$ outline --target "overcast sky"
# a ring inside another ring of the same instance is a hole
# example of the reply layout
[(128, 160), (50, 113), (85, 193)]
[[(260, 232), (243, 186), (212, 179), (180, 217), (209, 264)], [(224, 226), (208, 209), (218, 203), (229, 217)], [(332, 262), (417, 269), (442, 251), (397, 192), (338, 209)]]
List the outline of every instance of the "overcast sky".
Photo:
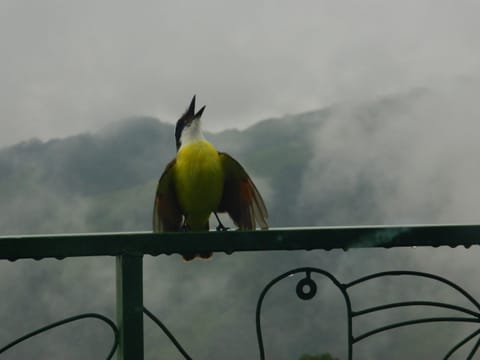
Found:
[(244, 1), (153, 1), (87, 0), (77, 1), (45, 0), (41, 1), (0, 0), (0, 146), (35, 137), (46, 139), (96, 129), (110, 122), (133, 115), (151, 115), (173, 123), (196, 92), (199, 103), (206, 104), (205, 127), (214, 131), (229, 127), (244, 127), (264, 118), (305, 111), (353, 98), (377, 96), (419, 86), (430, 86), (459, 77), (476, 77), (480, 75), (479, 1), (410, 0), (394, 1), (380, 0)]

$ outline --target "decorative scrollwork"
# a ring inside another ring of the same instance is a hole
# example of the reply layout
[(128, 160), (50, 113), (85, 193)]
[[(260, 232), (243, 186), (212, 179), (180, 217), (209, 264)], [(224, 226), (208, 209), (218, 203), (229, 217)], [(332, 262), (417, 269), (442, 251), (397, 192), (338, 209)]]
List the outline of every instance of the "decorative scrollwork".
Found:
[[(86, 313), (66, 318), (43, 327), (26, 334), (23, 336), (11, 342), (0, 349), (0, 354), (1, 354), (21, 343), (35, 336), (66, 324), (88, 318), (97, 319), (107, 324), (111, 329), (114, 335), (114, 343), (113, 343), (109, 353), (106, 358), (106, 360), (111, 360), (113, 357), (118, 347), (119, 341), (119, 331), (115, 323), (108, 318), (100, 314), (94, 313)], [(151, 312), (145, 308), (143, 310), (144, 314), (160, 327), (165, 334), (175, 346), (177, 349), (186, 360), (192, 360), (192, 359), (167, 327)]]
[(187, 360), (192, 360), (192, 359), (186, 351), (181, 345), (171, 332), (154, 314), (144, 307), (143, 310), (144, 314), (148, 317), (158, 326), (159, 326), (164, 333), (170, 340), (174, 345), (183, 357)]
[(15, 346), (35, 336), (48, 331), (54, 328), (83, 319), (90, 318), (97, 319), (107, 324), (111, 329), (114, 335), (114, 342), (111, 347), (110, 351), (106, 359), (107, 360), (112, 359), (118, 346), (119, 340), (119, 331), (117, 327), (113, 321), (106, 317), (100, 314), (94, 313), (86, 313), (66, 318), (43, 327), (33, 331), (11, 342), (0, 349), (0, 355)]
[[(353, 360), (353, 345), (376, 334), (397, 328), (418, 324), (444, 322), (469, 323), (480, 324), (480, 303), (462, 287), (442, 277), (432, 274), (413, 271), (392, 271), (375, 273), (344, 284), (340, 282), (330, 273), (324, 270), (316, 268), (299, 268), (287, 272), (275, 278), (267, 284), (261, 293), (257, 302), (256, 317), (257, 338), (261, 360), (265, 360), (265, 353), (261, 325), (261, 316), (262, 306), (265, 296), (274, 285), (286, 278), (295, 274), (304, 273), (305, 277), (299, 280), (296, 287), (296, 295), (303, 300), (310, 300), (317, 294), (317, 285), (310, 275), (314, 273), (326, 277), (341, 291), (347, 308), (347, 324), (348, 334), (347, 338), (348, 360)], [(350, 288), (363, 284), (373, 279), (384, 278), (394, 276), (410, 276), (429, 279), (439, 282), (453, 289), (465, 298), (476, 309), (470, 309), (465, 307), (442, 302), (428, 301), (405, 301), (380, 305), (358, 310), (353, 310), (351, 300), (348, 292)], [(463, 314), (463, 316), (435, 317), (429, 317), (392, 323), (369, 330), (356, 336), (353, 335), (352, 324), (355, 318), (369, 314), (377, 313), (388, 309), (413, 307), (418, 306), (449, 309)], [(457, 351), (472, 341), (476, 340), (467, 356), (467, 360), (472, 359), (480, 347), (480, 329), (477, 329), (453, 346), (447, 353), (443, 359), (449, 360)]]
[[(306, 301), (314, 298), (318, 291), (318, 286), (312, 275), (322, 276), (330, 280), (340, 291), (345, 302), (347, 317), (347, 359), (352, 360), (354, 345), (377, 334), (397, 328), (420, 324), (446, 322), (480, 324), (480, 304), (473, 296), (460, 286), (442, 277), (428, 273), (412, 271), (391, 271), (375, 273), (355, 280), (348, 283), (342, 283), (330, 273), (321, 269), (309, 267), (305, 267), (291, 270), (276, 277), (265, 286), (258, 299), (256, 310), (256, 327), (259, 350), (261, 360), (265, 360), (265, 352), (262, 333), (261, 318), (262, 306), (267, 293), (278, 283), (288, 277), (298, 274), (304, 275), (297, 283), (295, 288), (296, 294), (299, 298)], [(349, 290), (375, 279), (405, 276), (427, 279), (441, 283), (454, 290), (470, 303), (473, 308), (443, 302), (429, 301), (405, 301), (389, 303), (354, 310), (350, 299)], [(400, 308), (418, 307), (418, 306), (447, 309), (461, 314), (461, 316), (435, 317), (428, 317), (386, 324), (353, 336), (353, 322), (356, 318), (391, 309)], [(119, 340), (119, 330), (113, 321), (102, 315), (94, 313), (87, 313), (67, 318), (31, 332), (13, 341), (0, 349), (0, 354), (32, 337), (49, 330), (81, 319), (92, 318), (100, 320), (110, 327), (114, 335), (114, 341), (106, 360), (112, 359), (118, 346)], [(466, 360), (472, 360), (480, 348), (480, 328), (475, 330), (452, 346), (443, 359), (448, 360), (461, 349), (473, 343), (470, 348)], [(152, 313), (144, 307), (143, 313), (157, 324), (177, 348), (183, 357), (187, 360), (192, 359), (165, 325)]]

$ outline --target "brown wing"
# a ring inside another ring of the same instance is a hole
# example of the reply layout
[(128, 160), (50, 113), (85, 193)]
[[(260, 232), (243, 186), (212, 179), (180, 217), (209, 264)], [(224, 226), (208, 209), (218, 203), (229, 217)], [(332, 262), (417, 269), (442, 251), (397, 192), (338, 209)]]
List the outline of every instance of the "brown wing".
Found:
[(222, 198), (219, 206), (217, 212), (227, 212), (240, 230), (254, 230), (258, 224), (263, 229), (267, 229), (268, 225), (267, 221), (268, 215), (267, 209), (261, 196), (253, 182), (244, 169), (237, 161), (227, 154), (219, 152), (225, 176), (224, 190)]
[(153, 214), (153, 232), (173, 231), (177, 231), (181, 228), (182, 215), (177, 200), (173, 180), (173, 168), (175, 164), (175, 158), (166, 167), (158, 183), (155, 199)]

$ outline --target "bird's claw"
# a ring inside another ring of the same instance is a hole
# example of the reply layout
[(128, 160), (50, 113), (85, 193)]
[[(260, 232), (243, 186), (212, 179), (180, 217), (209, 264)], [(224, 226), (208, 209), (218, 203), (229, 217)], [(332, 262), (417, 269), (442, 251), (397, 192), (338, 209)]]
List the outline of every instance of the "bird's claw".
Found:
[(228, 227), (225, 227), (224, 225), (220, 223), (216, 228), (216, 231), (220, 231), (222, 232), (227, 231), (231, 228)]

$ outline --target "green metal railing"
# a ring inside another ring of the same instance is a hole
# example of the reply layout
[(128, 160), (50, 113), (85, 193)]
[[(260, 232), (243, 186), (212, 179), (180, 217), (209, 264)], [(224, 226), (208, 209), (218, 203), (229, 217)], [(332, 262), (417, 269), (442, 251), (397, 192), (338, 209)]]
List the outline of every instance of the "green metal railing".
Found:
[(308, 250), (322, 249), (327, 251), (331, 249), (413, 247), (427, 246), (431, 247), (446, 246), (450, 247), (480, 245), (480, 225), (434, 225), (430, 226), (377, 226), (272, 229), (267, 231), (241, 232), (237, 231), (192, 233), (170, 233), (154, 234), (149, 232), (135, 233), (113, 233), (25, 236), (0, 236), (0, 259), (14, 261), (18, 259), (32, 259), (77, 257), (84, 256), (116, 256), (117, 300), (117, 324), (119, 331), (118, 360), (139, 360), (144, 358), (143, 337), (143, 255), (149, 255), (220, 252), (231, 254), (241, 251)]

